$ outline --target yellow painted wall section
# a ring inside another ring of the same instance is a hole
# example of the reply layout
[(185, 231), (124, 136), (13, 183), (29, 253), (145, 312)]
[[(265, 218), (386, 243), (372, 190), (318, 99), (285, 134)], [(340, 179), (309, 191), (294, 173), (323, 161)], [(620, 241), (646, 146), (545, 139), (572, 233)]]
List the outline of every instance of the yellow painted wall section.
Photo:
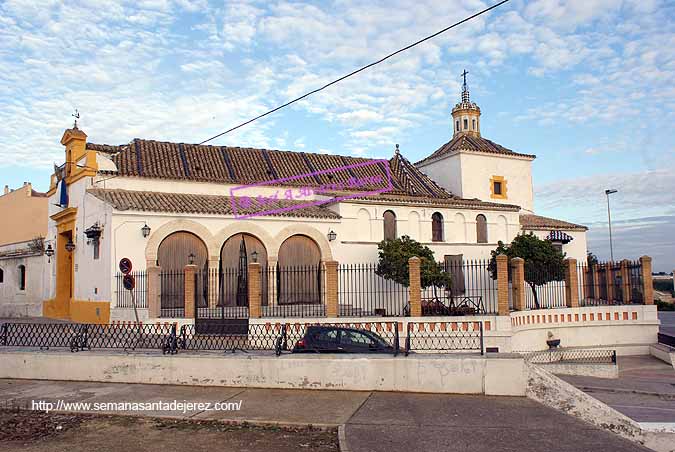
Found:
[(92, 301), (83, 301), (73, 300), (70, 304), (70, 319), (75, 322), (82, 323), (108, 324), (110, 321), (110, 302)]
[(26, 183), (25, 185), (0, 197), (0, 214), (2, 218), (0, 225), (0, 245), (29, 241), (39, 236), (44, 238), (47, 234), (48, 216), (48, 199), (45, 194), (34, 192), (30, 183)]

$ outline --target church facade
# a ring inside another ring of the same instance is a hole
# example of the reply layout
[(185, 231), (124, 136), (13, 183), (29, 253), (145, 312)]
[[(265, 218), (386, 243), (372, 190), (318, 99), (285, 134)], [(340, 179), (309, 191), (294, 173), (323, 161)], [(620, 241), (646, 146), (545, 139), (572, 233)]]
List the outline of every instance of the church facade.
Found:
[[(117, 264), (122, 257), (130, 258), (136, 272), (159, 267), (163, 272), (180, 271), (188, 264), (213, 273), (257, 261), (269, 267), (310, 266), (333, 260), (344, 264), (377, 262), (379, 241), (406, 235), (432, 248), (437, 259), (487, 259), (499, 241), (509, 242), (518, 234), (530, 231), (559, 245), (569, 258), (586, 259), (585, 226), (534, 215), (531, 165), (535, 156), (511, 151), (480, 136), (480, 107), (471, 102), (465, 85), (461, 101), (453, 110), (453, 139), (419, 162), (412, 164), (396, 146), (390, 159), (382, 161), (347, 156), (221, 146), (209, 146), (136, 139), (126, 144), (113, 146), (91, 143), (77, 125), (65, 131), (61, 141), (65, 148), (65, 164), (55, 169), (49, 194), (49, 222), (47, 240), (55, 249), (49, 298), (44, 302), (44, 315), (81, 321), (106, 322), (129, 314), (116, 303), (119, 287)], [(352, 182), (357, 181), (386, 181), (387, 189), (373, 190)], [(241, 187), (255, 188), (259, 196), (238, 197)]]

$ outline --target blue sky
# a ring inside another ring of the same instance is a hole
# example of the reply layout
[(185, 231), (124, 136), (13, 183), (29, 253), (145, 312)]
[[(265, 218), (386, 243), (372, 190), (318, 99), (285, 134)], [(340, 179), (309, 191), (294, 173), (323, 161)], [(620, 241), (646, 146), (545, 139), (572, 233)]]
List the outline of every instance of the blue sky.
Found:
[[(675, 174), (671, 171), (675, 160), (675, 2), (655, 0), (513, 0), (502, 7), (372, 69), (214, 143), (389, 158), (397, 142), (411, 162), (423, 158), (451, 138), (450, 110), (459, 97), (461, 71), (467, 68), (472, 99), (482, 107), (482, 135), (514, 150), (539, 156), (534, 164), (535, 206), (537, 213), (590, 225), (589, 248), (602, 258), (608, 257), (605, 187), (620, 190), (612, 197), (616, 258), (652, 254), (656, 270), (675, 269)], [(302, 1), (243, 1), (219, 2), (180, 0), (117, 1), (108, 0), (58, 1), (7, 0), (0, 2), (0, 182), (15, 187), (30, 180), (37, 189), (46, 190), (53, 162), (62, 161), (61, 133), (72, 124), (71, 112), (77, 107), (81, 113), (81, 127), (95, 143), (122, 144), (136, 137), (198, 143), (219, 132), (482, 9), (490, 3), (476, 0)]]

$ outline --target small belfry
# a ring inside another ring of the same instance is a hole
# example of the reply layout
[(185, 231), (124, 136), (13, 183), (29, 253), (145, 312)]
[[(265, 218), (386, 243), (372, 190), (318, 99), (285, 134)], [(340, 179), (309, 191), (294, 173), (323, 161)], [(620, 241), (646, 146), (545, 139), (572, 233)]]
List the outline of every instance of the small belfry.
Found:
[(463, 87), (461, 95), (461, 102), (455, 105), (452, 112), (454, 132), (453, 136), (460, 134), (467, 134), (476, 136), (480, 136), (480, 109), (475, 102), (470, 102), (470, 96), (467, 84), (467, 77), (468, 72), (465, 69), (462, 74), (463, 80)]

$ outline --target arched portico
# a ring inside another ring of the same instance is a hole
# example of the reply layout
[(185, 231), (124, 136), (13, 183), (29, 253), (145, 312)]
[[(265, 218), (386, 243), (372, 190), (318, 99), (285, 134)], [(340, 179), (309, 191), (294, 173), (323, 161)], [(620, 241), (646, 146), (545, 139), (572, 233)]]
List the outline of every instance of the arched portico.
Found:
[(318, 246), (321, 253), (321, 261), (323, 262), (333, 260), (332, 252), (328, 241), (325, 234), (313, 227), (301, 224), (288, 225), (276, 235), (275, 250), (278, 250), (281, 245), (290, 237), (296, 235), (303, 235), (312, 239), (316, 244)]
[(155, 266), (158, 256), (159, 247), (164, 239), (173, 233), (182, 231), (189, 232), (195, 235), (203, 241), (207, 248), (209, 259), (210, 261), (214, 256), (217, 261), (220, 251), (221, 242), (216, 244), (213, 236), (206, 227), (194, 221), (185, 219), (177, 219), (164, 224), (151, 234), (147, 243), (145, 252), (146, 262), (148, 267)]
[(261, 241), (267, 251), (268, 260), (276, 260), (278, 250), (280, 243), (261, 226), (249, 221), (237, 220), (236, 222), (225, 227), (212, 236), (214, 243), (218, 245), (218, 252), (214, 255), (219, 258), (222, 245), (231, 237), (237, 234), (248, 234), (254, 236)]

